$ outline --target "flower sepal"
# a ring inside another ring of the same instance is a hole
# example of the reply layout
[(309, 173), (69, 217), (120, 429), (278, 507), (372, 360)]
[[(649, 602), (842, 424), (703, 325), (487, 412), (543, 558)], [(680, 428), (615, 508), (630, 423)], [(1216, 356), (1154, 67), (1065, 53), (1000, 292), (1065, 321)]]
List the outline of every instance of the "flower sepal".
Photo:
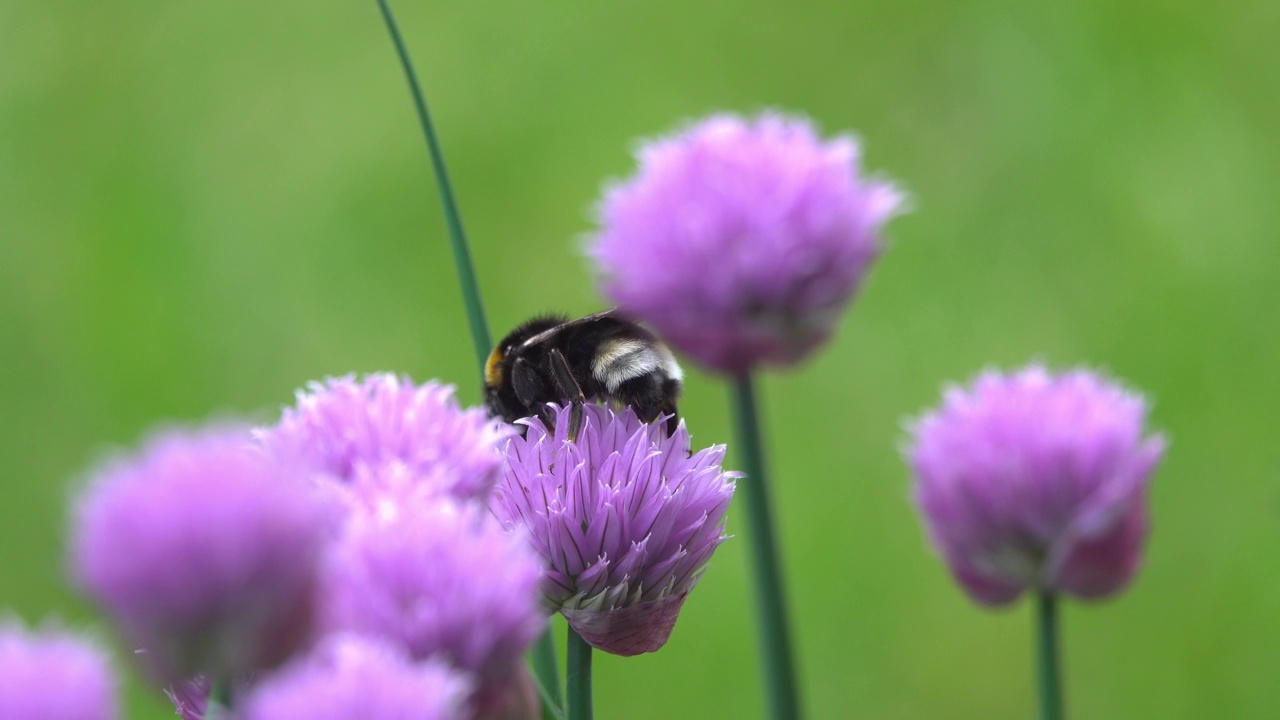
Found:
[(655, 601), (606, 609), (586, 607), (575, 609), (565, 606), (561, 612), (574, 630), (589, 644), (594, 648), (620, 656), (632, 656), (659, 650), (668, 642), (688, 593), (669, 595)]

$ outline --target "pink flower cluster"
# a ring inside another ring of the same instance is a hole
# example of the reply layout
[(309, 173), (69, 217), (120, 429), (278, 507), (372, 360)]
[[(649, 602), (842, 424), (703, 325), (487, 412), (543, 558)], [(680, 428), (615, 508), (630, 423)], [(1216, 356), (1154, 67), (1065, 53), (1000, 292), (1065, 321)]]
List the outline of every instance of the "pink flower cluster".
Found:
[(498, 446), (511, 432), (479, 411), (460, 408), (451, 388), (431, 382), (420, 386), (387, 374), (361, 379), (349, 377), (312, 385), (272, 428), (225, 427), (163, 433), (96, 473), (77, 502), (71, 552), (73, 573), (79, 585), (107, 611), (158, 683), (172, 685), (170, 693), (183, 716), (201, 717), (210, 705), (209, 681), (192, 682), (198, 675), (233, 687), (236, 717), (253, 720), (299, 717), (529, 718), (538, 711), (520, 658), (547, 623), (539, 592), (543, 564), (520, 535), (508, 533), (483, 504), (503, 463)]

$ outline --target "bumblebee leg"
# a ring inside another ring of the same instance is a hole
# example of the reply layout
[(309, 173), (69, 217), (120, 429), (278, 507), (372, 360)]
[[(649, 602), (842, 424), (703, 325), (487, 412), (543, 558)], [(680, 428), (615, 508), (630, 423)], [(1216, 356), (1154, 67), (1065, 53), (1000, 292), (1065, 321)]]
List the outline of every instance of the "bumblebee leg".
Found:
[(623, 382), (612, 395), (623, 405), (631, 407), (642, 422), (653, 423), (662, 415), (670, 415), (663, 425), (668, 437), (674, 434), (679, 425), (676, 399), (679, 392), (679, 385), (670, 380), (665, 381), (649, 376), (643, 376)]
[(583, 409), (586, 400), (581, 387), (574, 378), (567, 361), (558, 348), (553, 348), (550, 352), (550, 365), (554, 382), (559, 396), (568, 399), (571, 405), (570, 414), (570, 424), (568, 430), (568, 440), (576, 441), (583, 419)]
[[(534, 365), (523, 358), (518, 358), (514, 363), (511, 373), (511, 385), (517, 400), (522, 406), (522, 417), (541, 413), (541, 406), (550, 397), (555, 397), (553, 390), (545, 377), (537, 371)], [(518, 418), (506, 418), (510, 421)]]
[(676, 404), (674, 401), (664, 404), (659, 413), (669, 415), (665, 424), (666, 433), (668, 437), (673, 436), (678, 428), (680, 419), (678, 415)]
[(666, 422), (666, 429), (668, 436), (674, 435), (679, 425), (680, 420), (677, 409), (677, 399), (680, 393), (681, 387), (680, 380), (669, 378), (664, 381), (662, 388), (663, 401), (661, 407), (661, 413), (671, 415)]

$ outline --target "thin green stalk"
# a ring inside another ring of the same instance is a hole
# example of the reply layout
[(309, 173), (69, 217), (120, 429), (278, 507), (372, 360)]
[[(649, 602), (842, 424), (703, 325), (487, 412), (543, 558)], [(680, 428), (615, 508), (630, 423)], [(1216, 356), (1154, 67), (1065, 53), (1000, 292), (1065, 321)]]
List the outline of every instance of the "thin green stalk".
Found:
[(209, 700), (206, 705), (204, 716), (207, 720), (221, 720), (232, 717), (233, 697), (232, 684), (228, 678), (221, 677), (215, 679), (210, 690)]
[(569, 626), (568, 631), (566, 680), (567, 684), (567, 720), (592, 720), (593, 715), (592, 696), (592, 647), (576, 633), (573, 628)]
[(469, 249), (446, 169), (443, 154), (429, 115), (426, 102), (410, 58), (387, 0), (378, 0), (379, 6), (398, 54), (411, 91), (436, 178), (452, 248), (478, 364), (482, 371), (492, 345)]
[(1062, 720), (1064, 716), (1061, 693), (1061, 680), (1059, 658), (1056, 598), (1052, 593), (1043, 591), (1038, 594), (1036, 621), (1038, 667), (1040, 720)]
[[(443, 208), (471, 335), (478, 368), (482, 374), (492, 344), (471, 256), (445, 164), (442, 150), (429, 115), (428, 108), (409, 54), (387, 0), (378, 0), (379, 7), (398, 55), (409, 86), (432, 163)], [(539, 639), (532, 652), (533, 670), (539, 681), (545, 688), (553, 688), (554, 696), (558, 703), (560, 683), (554, 644), (548, 628)]]
[(736, 441), (746, 476), (739, 484), (738, 493), (743, 496), (746, 509), (747, 539), (754, 568), (754, 582), (757, 601), (757, 624), (762, 646), (762, 666), (770, 717), (774, 720), (794, 720), (801, 718), (782, 577), (773, 526), (757, 404), (751, 374), (743, 373), (735, 379), (731, 394)]
[(552, 637), (550, 623), (536, 642), (531, 652), (531, 658), (535, 676), (538, 682), (550, 697), (541, 696), (543, 720), (555, 720), (563, 717), (564, 701), (560, 684), (555, 644)]

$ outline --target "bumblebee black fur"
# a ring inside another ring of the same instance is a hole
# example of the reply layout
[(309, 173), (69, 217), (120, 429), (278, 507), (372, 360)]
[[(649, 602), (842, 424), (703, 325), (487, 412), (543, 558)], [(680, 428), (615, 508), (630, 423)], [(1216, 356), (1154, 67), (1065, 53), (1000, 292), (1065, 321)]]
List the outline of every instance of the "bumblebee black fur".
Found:
[(569, 437), (575, 440), (582, 421), (582, 405), (589, 400), (604, 400), (631, 407), (642, 421), (650, 423), (662, 415), (670, 415), (665, 428), (672, 435), (678, 425), (676, 404), (682, 385), (682, 372), (670, 350), (648, 330), (610, 310), (573, 320), (557, 315), (538, 317), (519, 325), (498, 343), (485, 364), (485, 403), (491, 414), (510, 422), (537, 414), (549, 423), (552, 419), (545, 411), (546, 403), (572, 404)]

